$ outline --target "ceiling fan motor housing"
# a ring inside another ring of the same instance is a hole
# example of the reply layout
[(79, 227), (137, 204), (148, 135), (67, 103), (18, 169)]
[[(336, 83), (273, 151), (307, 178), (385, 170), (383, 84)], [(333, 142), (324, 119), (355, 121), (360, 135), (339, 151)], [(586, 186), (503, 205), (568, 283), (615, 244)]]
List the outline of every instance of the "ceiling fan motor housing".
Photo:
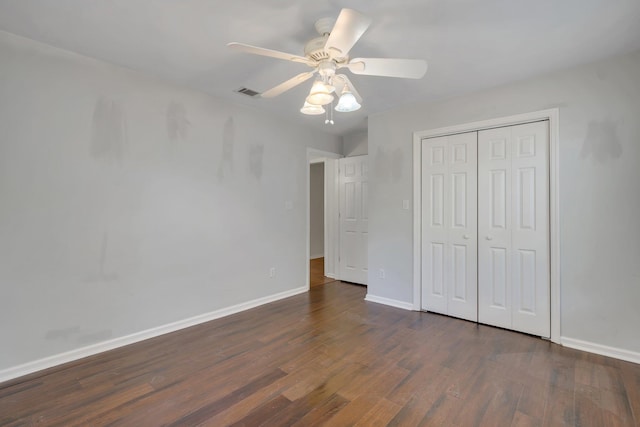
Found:
[(321, 18), (316, 21), (314, 26), (316, 30), (320, 35), (324, 36), (329, 35), (335, 24), (336, 19), (331, 17), (324, 17), (326, 18)]
[(344, 64), (348, 62), (349, 58), (348, 56), (338, 58), (334, 56), (333, 59), (327, 50), (326, 52), (325, 47), (327, 41), (328, 35), (315, 38), (306, 43), (304, 50), (305, 57), (318, 62), (327, 61), (331, 61), (337, 64)]
[(320, 61), (329, 60), (330, 58), (329, 54), (324, 49), (327, 39), (327, 35), (315, 38), (306, 43), (304, 50), (305, 56), (313, 60), (320, 62)]

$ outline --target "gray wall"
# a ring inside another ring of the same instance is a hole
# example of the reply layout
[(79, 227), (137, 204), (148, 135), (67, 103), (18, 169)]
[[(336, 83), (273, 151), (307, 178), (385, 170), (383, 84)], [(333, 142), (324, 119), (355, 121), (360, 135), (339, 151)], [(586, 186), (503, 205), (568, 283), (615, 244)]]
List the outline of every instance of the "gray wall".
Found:
[[(0, 370), (35, 360), (306, 285), (306, 146), (326, 151), (341, 152), (341, 139), (154, 79), (140, 74), (0, 32), (0, 326)], [(268, 278), (271, 266), (277, 269), (276, 277)]]
[(364, 155), (368, 154), (368, 132), (365, 130), (351, 133), (343, 136), (343, 152), (342, 154), (346, 157)]
[[(438, 103), (419, 105), (369, 118), (370, 185), (369, 256), (369, 293), (405, 302), (412, 302), (412, 212), (402, 210), (401, 199), (412, 199), (412, 132), (557, 107), (560, 109), (560, 126), (559, 155), (561, 266), (561, 336), (640, 352), (640, 341), (637, 328), (640, 323), (640, 228), (638, 222), (640, 212), (640, 52), (635, 53)], [(379, 268), (386, 268), (386, 279), (380, 279), (376, 273)]]
[(324, 163), (316, 163), (310, 165), (310, 258), (324, 257)]

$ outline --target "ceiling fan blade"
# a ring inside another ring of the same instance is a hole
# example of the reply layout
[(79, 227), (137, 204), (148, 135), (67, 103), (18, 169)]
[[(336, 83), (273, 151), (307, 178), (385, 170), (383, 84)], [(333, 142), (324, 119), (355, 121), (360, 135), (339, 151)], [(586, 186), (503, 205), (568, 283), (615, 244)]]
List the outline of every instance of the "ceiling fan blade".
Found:
[(270, 57), (274, 58), (287, 60), (304, 64), (315, 67), (317, 63), (306, 58), (301, 56), (295, 55), (273, 50), (249, 45), (235, 42), (232, 42), (227, 44), (228, 47), (235, 50), (247, 53)]
[(341, 10), (336, 22), (329, 36), (325, 45), (325, 50), (329, 52), (331, 56), (336, 58), (345, 57), (353, 46), (367, 29), (371, 23), (371, 19), (364, 15), (354, 10), (345, 8)]
[(267, 98), (271, 98), (277, 96), (286, 91), (289, 90), (311, 78), (315, 74), (315, 70), (310, 72), (302, 73), (272, 88), (262, 93), (260, 97)]
[(409, 78), (418, 79), (423, 77), (427, 70), (427, 65), (426, 61), (417, 59), (399, 59), (377, 58), (354, 58), (346, 66), (352, 73), (361, 75), (384, 76), (388, 77)]
[(345, 85), (348, 86), (347, 87), (354, 96), (358, 102), (358, 103), (362, 103), (362, 99), (360, 95), (353, 84), (347, 76), (343, 74), (336, 74), (334, 77), (334, 86), (338, 95), (340, 95)]

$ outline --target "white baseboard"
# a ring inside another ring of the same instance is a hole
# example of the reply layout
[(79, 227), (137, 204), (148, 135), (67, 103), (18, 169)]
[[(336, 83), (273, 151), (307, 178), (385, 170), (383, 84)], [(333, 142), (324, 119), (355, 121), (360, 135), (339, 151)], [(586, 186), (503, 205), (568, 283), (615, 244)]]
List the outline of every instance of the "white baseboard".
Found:
[(560, 341), (563, 346), (569, 347), (575, 349), (589, 352), (618, 359), (638, 364), (640, 364), (640, 353), (628, 350), (608, 346), (572, 338), (565, 337), (561, 337)]
[(6, 369), (0, 371), (0, 383), (32, 373), (120, 347), (193, 326), (230, 315), (308, 291), (308, 287), (301, 287), (267, 296), (182, 320), (131, 334), (51, 356)]
[(324, 258), (324, 254), (320, 254), (318, 255), (310, 255), (310, 260), (318, 259), (320, 258)]
[(413, 305), (412, 303), (396, 300), (383, 297), (377, 296), (367, 293), (365, 300), (371, 302), (382, 304), (402, 309), (407, 310), (413, 310)]

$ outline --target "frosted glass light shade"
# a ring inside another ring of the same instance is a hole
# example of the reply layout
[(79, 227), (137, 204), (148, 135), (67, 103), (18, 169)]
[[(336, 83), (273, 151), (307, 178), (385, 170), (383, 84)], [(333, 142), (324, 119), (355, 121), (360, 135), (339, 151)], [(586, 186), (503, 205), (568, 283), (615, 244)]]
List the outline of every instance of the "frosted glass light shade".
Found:
[(342, 94), (337, 105), (336, 104), (335, 110), (341, 112), (350, 112), (355, 111), (361, 108), (361, 105), (357, 101), (354, 95), (349, 91), (345, 90)]
[(334, 98), (328, 85), (324, 84), (321, 80), (316, 80), (313, 85), (310, 92), (309, 96), (306, 98), (306, 102), (313, 105), (319, 105), (317, 106), (325, 105), (333, 101)]
[(314, 105), (309, 103), (305, 101), (304, 105), (303, 106), (300, 110), (301, 113), (308, 115), (318, 115), (323, 114), (325, 113), (325, 109), (320, 105)]

